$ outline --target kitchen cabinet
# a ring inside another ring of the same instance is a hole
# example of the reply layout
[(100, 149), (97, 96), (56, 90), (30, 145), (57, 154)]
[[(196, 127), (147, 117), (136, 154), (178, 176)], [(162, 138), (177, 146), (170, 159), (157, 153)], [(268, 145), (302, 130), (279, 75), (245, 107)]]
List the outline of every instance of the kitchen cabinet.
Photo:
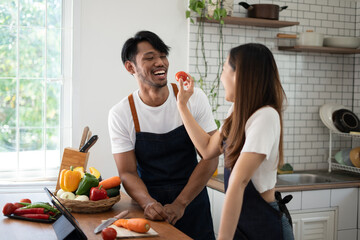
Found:
[[(360, 202), (357, 201), (360, 197), (359, 187), (353, 187), (349, 188), (326, 189), (316, 190), (310, 190), (287, 192), (281, 192), (283, 197), (290, 194), (294, 197), (287, 206), (293, 219), (294, 228), (296, 239), (306, 239), (305, 236), (310, 236), (311, 231), (319, 232), (320, 236), (327, 238), (319, 238), (320, 239), (357, 240), (358, 232), (360, 233)], [(215, 234), (218, 233), (221, 214), (224, 202), (225, 194), (212, 188), (208, 188), (209, 192)]]
[[(223, 19), (224, 23), (227, 24), (237, 25), (252, 26), (259, 27), (278, 28), (287, 27), (297, 25), (299, 25), (299, 22), (282, 21), (276, 20), (262, 19), (258, 18), (254, 18), (234, 17), (229, 16), (224, 18)], [(218, 23), (218, 21), (205, 18), (201, 19), (202, 18), (197, 18), (197, 21), (201, 21), (209, 23)]]
[(335, 215), (336, 210), (335, 210), (313, 211), (308, 212), (304, 211), (296, 213), (291, 213), (293, 224), (294, 236), (296, 240), (314, 239), (323, 240), (335, 240)]
[(209, 188), (208, 187), (209, 199), (210, 197), (211, 210), (214, 228), (215, 236), (217, 237), (219, 230), (221, 215), (221, 214), (223, 207), (225, 196), (226, 195), (222, 192)]

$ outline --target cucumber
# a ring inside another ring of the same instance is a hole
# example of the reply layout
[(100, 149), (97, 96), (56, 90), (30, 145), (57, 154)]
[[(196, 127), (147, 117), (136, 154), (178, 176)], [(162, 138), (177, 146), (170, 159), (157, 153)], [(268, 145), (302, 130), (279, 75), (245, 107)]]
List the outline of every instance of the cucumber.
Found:
[(118, 196), (120, 193), (120, 185), (116, 186), (118, 187), (111, 188), (106, 190), (107, 194), (107, 195), (109, 198)]

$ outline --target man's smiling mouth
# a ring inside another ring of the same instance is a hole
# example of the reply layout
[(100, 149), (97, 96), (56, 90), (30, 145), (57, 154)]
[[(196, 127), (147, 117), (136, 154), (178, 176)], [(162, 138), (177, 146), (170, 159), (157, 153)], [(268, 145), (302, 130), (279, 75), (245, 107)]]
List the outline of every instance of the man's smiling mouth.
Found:
[(165, 75), (165, 70), (159, 70), (152, 73), (157, 76), (161, 76)]

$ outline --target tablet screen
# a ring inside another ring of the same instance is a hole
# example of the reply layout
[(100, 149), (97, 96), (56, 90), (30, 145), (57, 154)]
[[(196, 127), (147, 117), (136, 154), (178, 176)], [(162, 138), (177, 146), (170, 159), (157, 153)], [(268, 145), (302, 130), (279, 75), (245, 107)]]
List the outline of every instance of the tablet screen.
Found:
[(78, 222), (71, 213), (67, 210), (65, 206), (61, 204), (61, 203), (53, 193), (46, 187), (44, 187), (44, 189), (51, 201), (56, 207), (67, 219), (75, 228), (78, 233), (79, 234), (84, 237), (86, 237), (83, 239), (87, 239), (86, 236), (81, 229), (79, 224)]

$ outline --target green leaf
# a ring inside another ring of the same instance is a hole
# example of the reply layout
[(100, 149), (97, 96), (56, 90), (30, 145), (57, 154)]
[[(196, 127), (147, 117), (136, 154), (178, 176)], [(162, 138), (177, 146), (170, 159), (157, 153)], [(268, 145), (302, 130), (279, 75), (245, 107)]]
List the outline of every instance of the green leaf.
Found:
[(188, 9), (186, 12), (186, 18), (190, 18), (191, 13)]
[(215, 123), (216, 123), (218, 130), (220, 128), (221, 124), (219, 120), (217, 119), (215, 119)]

